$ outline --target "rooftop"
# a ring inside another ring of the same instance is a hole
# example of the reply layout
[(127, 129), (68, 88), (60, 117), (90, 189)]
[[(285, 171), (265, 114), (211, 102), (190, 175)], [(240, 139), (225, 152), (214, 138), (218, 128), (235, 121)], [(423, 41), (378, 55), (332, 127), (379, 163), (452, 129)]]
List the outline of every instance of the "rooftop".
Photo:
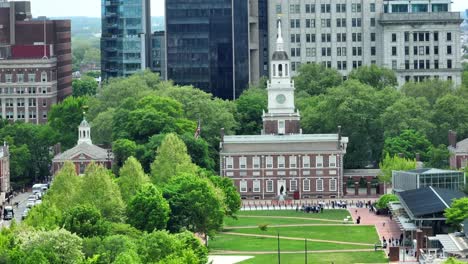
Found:
[[(277, 143), (283, 143), (306, 142), (336, 142), (338, 139), (338, 134), (292, 134), (290, 135), (243, 135), (229, 136), (225, 136), (223, 143)], [(348, 141), (348, 137), (342, 137), (341, 140), (342, 142), (347, 143)]]
[(465, 139), (461, 141), (457, 142), (456, 147), (454, 148), (450, 146), (448, 147), (451, 152), (458, 153), (468, 153), (468, 138)]
[(451, 170), (446, 170), (434, 168), (419, 168), (421, 169), (416, 169), (407, 171), (405, 172), (411, 173), (423, 175), (432, 174), (439, 174), (456, 173), (460, 173), (459, 171)]
[(442, 213), (446, 208), (450, 208), (450, 203), (451, 205), (453, 199), (457, 199), (461, 198), (465, 196), (463, 193), (446, 189), (427, 187), (423, 188), (405, 191), (397, 193), (400, 199), (400, 201), (405, 210), (411, 218), (419, 218), (424, 216), (433, 214)]

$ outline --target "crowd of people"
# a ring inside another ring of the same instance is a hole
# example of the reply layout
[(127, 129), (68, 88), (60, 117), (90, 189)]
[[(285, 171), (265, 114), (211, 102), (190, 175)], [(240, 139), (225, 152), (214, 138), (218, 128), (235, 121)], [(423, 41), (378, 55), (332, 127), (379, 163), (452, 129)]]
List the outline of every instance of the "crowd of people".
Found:
[(393, 237), (388, 239), (388, 242), (384, 235), (382, 238), (382, 246), (383, 248), (387, 248), (387, 246), (393, 246), (391, 247), (402, 246), (403, 244), (403, 234), (402, 232), (399, 238), (393, 238)]

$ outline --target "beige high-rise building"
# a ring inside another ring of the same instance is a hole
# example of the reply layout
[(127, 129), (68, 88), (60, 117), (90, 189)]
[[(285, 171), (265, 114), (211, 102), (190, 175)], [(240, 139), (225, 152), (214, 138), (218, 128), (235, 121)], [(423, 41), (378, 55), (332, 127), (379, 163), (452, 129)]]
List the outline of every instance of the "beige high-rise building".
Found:
[(451, 12), (451, 0), (421, 0), (417, 1), (401, 0), (292, 0), (288, 1), (274, 0), (269, 2), (268, 10), (269, 24), (269, 43), (270, 57), (275, 49), (277, 32), (276, 25), (278, 18), (286, 22), (283, 28), (283, 35), (285, 39), (285, 48), (290, 55), (292, 75), (296, 73), (301, 63), (320, 63), (330, 68), (335, 68), (345, 77), (356, 67), (374, 64), (395, 70), (400, 86), (407, 81), (420, 81), (430, 78), (452, 80), (456, 86), (461, 83), (460, 25), (462, 21), (459, 12)]

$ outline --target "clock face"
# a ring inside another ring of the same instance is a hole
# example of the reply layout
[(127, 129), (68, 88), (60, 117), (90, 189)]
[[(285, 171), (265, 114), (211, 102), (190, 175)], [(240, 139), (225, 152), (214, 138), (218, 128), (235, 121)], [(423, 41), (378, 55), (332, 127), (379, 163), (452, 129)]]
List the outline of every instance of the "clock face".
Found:
[(276, 99), (277, 103), (282, 104), (286, 101), (286, 99), (285, 95), (281, 94), (280, 94), (276, 96)]

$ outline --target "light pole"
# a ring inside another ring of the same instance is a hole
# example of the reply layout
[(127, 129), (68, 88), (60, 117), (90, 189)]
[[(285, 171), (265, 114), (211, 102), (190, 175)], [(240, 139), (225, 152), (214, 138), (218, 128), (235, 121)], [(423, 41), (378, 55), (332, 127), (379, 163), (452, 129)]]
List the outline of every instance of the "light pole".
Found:
[(277, 236), (278, 248), (278, 264), (282, 263), (281, 262), (280, 259), (280, 241), (279, 232), (277, 232)]

